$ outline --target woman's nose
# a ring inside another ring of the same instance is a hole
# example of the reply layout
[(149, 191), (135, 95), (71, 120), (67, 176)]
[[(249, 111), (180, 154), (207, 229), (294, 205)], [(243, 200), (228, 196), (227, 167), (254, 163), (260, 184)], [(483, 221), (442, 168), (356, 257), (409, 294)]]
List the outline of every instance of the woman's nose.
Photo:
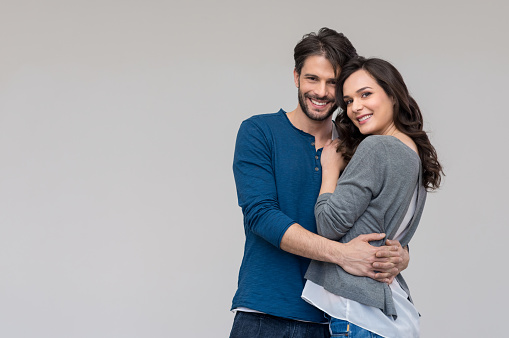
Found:
[(352, 103), (352, 110), (355, 112), (357, 112), (361, 110), (363, 106), (362, 105), (358, 100), (354, 100)]

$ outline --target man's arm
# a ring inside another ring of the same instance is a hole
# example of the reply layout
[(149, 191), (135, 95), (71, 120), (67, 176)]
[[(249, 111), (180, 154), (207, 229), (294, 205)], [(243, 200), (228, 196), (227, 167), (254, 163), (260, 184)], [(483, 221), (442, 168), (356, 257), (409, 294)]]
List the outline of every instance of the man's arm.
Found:
[[(375, 270), (370, 264), (378, 262), (385, 266), (375, 269), (390, 276), (396, 276), (392, 270), (399, 259), (397, 248), (392, 246), (376, 248), (366, 242), (373, 240), (379, 240), (384, 237), (378, 234), (364, 235), (349, 243), (343, 244), (329, 240), (307, 230), (292, 220), (279, 209), (270, 152), (270, 146), (262, 132), (253, 122), (245, 121), (241, 126), (238, 132), (233, 166), (237, 188), (239, 203), (243, 210), (246, 228), (276, 246), (288, 252), (308, 258), (323, 261), (339, 264), (347, 271), (355, 275), (375, 277)], [(380, 254), (381, 258), (374, 257), (377, 252), (385, 252)]]
[(246, 230), (255, 234), (274, 246), (279, 247), (281, 239), (285, 232), (295, 221), (280, 210), (275, 179), (275, 175), (272, 160), (272, 142), (259, 125), (250, 119), (241, 124), (237, 137), (234, 155), (233, 170), (237, 191), (238, 201), (244, 216), (244, 225)]
[[(296, 223), (289, 227), (283, 236), (280, 246), (285, 251), (308, 258), (340, 265), (344, 270), (353, 275), (370, 277), (379, 281), (389, 283), (404, 268), (408, 265), (408, 252), (401, 248), (398, 241), (387, 241), (388, 246), (375, 247), (369, 244), (369, 241), (375, 241), (384, 238), (386, 234), (371, 234), (361, 235), (347, 243), (341, 243), (324, 238), (305, 229)], [(403, 253), (407, 253), (406, 258)]]

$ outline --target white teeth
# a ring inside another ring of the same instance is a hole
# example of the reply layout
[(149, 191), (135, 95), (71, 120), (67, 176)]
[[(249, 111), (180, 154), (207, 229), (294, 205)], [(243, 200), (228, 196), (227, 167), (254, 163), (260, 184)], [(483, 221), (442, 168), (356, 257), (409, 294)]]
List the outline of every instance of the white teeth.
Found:
[(361, 122), (370, 118), (372, 115), (367, 115), (363, 117), (357, 120), (360, 122)]
[(312, 100), (311, 100), (313, 104), (321, 106), (323, 106), (327, 104), (327, 102), (319, 102)]

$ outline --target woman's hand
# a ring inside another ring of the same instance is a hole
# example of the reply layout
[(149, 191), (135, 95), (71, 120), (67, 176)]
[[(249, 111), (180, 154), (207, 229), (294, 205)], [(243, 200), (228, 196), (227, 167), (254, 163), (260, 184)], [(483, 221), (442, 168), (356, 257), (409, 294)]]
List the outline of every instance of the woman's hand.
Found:
[(379, 247), (382, 249), (376, 253), (376, 258), (373, 267), (378, 271), (373, 279), (390, 284), (392, 283), (394, 278), (403, 270), (407, 268), (409, 263), (409, 256), (408, 247), (403, 248), (398, 240), (386, 240), (385, 246)]
[(342, 153), (337, 153), (337, 148), (339, 140), (335, 139), (327, 142), (323, 148), (321, 157), (322, 173), (322, 183), (321, 187), (320, 194), (326, 193), (330, 193), (334, 192), (341, 170), (345, 168), (346, 164), (343, 157)]
[(339, 172), (345, 168), (346, 164), (343, 157), (343, 154), (336, 151), (340, 140), (336, 139), (335, 140), (331, 140), (327, 142), (322, 151), (321, 160), (322, 170), (332, 173), (336, 173), (339, 178)]

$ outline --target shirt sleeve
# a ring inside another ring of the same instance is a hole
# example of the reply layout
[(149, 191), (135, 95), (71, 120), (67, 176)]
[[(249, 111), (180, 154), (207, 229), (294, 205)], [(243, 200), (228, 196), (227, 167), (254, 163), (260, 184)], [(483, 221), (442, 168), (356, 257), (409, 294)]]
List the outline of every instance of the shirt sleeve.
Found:
[(295, 221), (281, 211), (278, 202), (275, 175), (273, 165), (272, 144), (269, 137), (253, 121), (247, 120), (241, 124), (237, 137), (234, 156), (233, 169), (237, 191), (238, 201), (243, 213), (245, 230), (250, 231), (263, 238), (274, 246), (278, 247), (285, 232)]
[(384, 146), (379, 142), (374, 141), (368, 136), (359, 146), (356, 152), (342, 174), (333, 193), (326, 193), (319, 196), (315, 205), (315, 216), (317, 224), (317, 232), (322, 236), (334, 240), (338, 240), (344, 236), (354, 224), (359, 217), (364, 213), (373, 197), (379, 193), (383, 184), (384, 173), (385, 167), (383, 159)]

